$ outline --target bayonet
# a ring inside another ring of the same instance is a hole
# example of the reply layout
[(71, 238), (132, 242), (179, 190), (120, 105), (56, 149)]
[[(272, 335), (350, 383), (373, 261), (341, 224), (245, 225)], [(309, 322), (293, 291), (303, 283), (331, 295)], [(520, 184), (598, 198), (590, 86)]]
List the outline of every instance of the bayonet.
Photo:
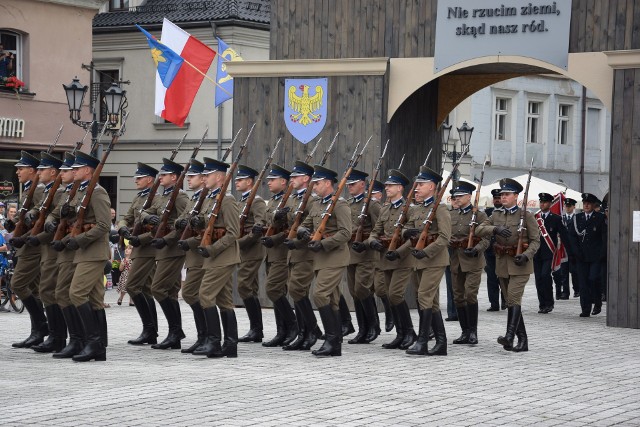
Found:
[(48, 148), (47, 153), (51, 153), (53, 149), (54, 149), (58, 142), (60, 137), (63, 130), (64, 124), (61, 124), (61, 125), (57, 134), (54, 140), (50, 145)]
[(397, 168), (398, 170), (401, 169), (402, 166), (405, 158), (405, 154), (404, 153), (399, 164)]

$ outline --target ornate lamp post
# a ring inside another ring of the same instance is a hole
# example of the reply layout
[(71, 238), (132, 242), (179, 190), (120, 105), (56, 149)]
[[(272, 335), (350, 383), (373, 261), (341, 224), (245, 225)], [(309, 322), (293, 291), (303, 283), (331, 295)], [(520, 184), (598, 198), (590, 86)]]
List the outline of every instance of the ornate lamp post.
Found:
[[(449, 158), (452, 162), (452, 164), (458, 161), (467, 150), (469, 147), (471, 138), (474, 128), (468, 126), (466, 120), (461, 127), (457, 129), (459, 137), (461, 148), (460, 152), (457, 151), (457, 142), (450, 144), (450, 140), (452, 125), (448, 124), (442, 124), (442, 133), (443, 155)], [(454, 182), (459, 179), (460, 172), (458, 170), (453, 178)], [(443, 168), (444, 166), (444, 158), (443, 160)]]

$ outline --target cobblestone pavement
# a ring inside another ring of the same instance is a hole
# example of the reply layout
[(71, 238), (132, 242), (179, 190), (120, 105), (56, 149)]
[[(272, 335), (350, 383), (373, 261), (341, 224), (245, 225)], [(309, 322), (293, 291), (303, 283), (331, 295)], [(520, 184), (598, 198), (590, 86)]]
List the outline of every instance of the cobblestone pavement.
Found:
[[(26, 337), (29, 327), (27, 314), (0, 313), (0, 360), (4, 368), (0, 380), (4, 404), (1, 418), (4, 425), (409, 425), (560, 425), (569, 426), (640, 425), (638, 394), (640, 387), (640, 331), (605, 327), (605, 313), (588, 319), (579, 318), (579, 300), (558, 301), (552, 314), (538, 315), (535, 286), (532, 279), (526, 289), (524, 314), (530, 340), (528, 353), (505, 352), (495, 339), (505, 331), (506, 311), (487, 312), (486, 285), (481, 286), (479, 333), (480, 344), (474, 347), (449, 345), (448, 357), (411, 357), (398, 350), (384, 350), (379, 345), (392, 339), (394, 333), (385, 333), (372, 345), (343, 345), (343, 357), (318, 359), (306, 352), (284, 352), (280, 348), (268, 349), (258, 344), (240, 344), (238, 359), (212, 359), (127, 345), (126, 340), (138, 335), (141, 327), (134, 307), (115, 305), (116, 291), (107, 291), (109, 331), (108, 362), (75, 363), (26, 350), (12, 349), (10, 343)], [(190, 308), (181, 301), (187, 346), (193, 341), (195, 334)], [(264, 310), (265, 334), (269, 338), (276, 332), (271, 310)], [(244, 309), (237, 309), (239, 331), (242, 335), (249, 326)], [(459, 333), (458, 323), (446, 322), (449, 344)], [(166, 324), (161, 319), (161, 335), (166, 334)], [(417, 328), (417, 311), (411, 311)], [(441, 301), (446, 301), (443, 282)]]

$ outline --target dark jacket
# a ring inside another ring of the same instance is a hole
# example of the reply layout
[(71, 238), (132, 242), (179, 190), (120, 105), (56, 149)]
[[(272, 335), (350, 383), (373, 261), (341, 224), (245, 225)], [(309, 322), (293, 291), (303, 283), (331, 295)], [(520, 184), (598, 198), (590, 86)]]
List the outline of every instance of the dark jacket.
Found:
[(587, 222), (585, 213), (582, 212), (575, 215), (573, 220), (567, 224), (569, 238), (571, 245), (571, 255), (575, 256), (579, 262), (596, 262), (606, 257), (607, 247), (607, 227), (604, 214), (597, 212), (592, 212), (590, 219)]
[[(553, 243), (558, 247), (558, 236), (566, 244), (568, 237), (566, 229), (563, 224), (561, 216), (549, 212), (547, 216), (544, 220), (544, 225)], [(536, 259), (540, 260), (553, 259), (554, 254), (553, 253), (547, 244), (545, 239), (540, 233), (540, 248), (534, 257)]]

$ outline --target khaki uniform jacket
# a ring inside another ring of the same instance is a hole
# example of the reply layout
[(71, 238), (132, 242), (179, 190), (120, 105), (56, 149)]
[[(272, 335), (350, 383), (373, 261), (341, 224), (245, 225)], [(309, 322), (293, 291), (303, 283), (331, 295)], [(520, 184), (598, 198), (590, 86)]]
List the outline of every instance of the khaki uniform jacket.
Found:
[[(177, 244), (182, 233), (177, 232), (173, 226), (175, 221), (186, 209), (189, 198), (184, 190), (180, 190), (175, 202), (174, 207), (170, 213), (167, 224), (173, 229), (164, 237), (167, 245), (161, 249), (155, 249), (155, 259), (160, 260), (177, 257), (185, 256), (184, 251), (179, 248)], [(161, 216), (171, 196), (171, 192), (167, 189), (162, 193), (155, 196), (152, 205), (150, 209), (142, 211), (141, 216), (143, 220), (150, 215), (156, 215)]]
[[(61, 189), (62, 193), (59, 200), (54, 199), (55, 205), (53, 209), (46, 218), (45, 223), (48, 222), (59, 224), (60, 220), (60, 209), (67, 199), (73, 183), (72, 183), (67, 186), (61, 185)], [(60, 252), (57, 252), (57, 257), (58, 263), (67, 262), (73, 262), (75, 255), (75, 251), (67, 249), (65, 249)], [(68, 235), (61, 240), (64, 242), (68, 239)], [(53, 237), (51, 235), (51, 240)]]
[[(352, 233), (351, 213), (348, 205), (344, 199), (339, 198), (325, 228), (325, 237), (321, 241), (324, 250), (314, 254), (314, 270), (337, 267), (346, 267), (349, 263), (349, 248), (348, 244)], [(322, 222), (322, 216), (328, 204), (319, 200), (311, 206), (309, 214), (302, 223), (301, 226), (307, 228), (313, 232)]]
[[(142, 208), (149, 195), (148, 189), (137, 193), (132, 202), (127, 212), (119, 222), (117, 227), (121, 227), (125, 226), (131, 229), (137, 221), (141, 221), (141, 214)], [(146, 232), (139, 235), (141, 245), (138, 247), (134, 247), (130, 259), (141, 258), (148, 258), (155, 257), (156, 253), (156, 249), (149, 244), (153, 238), (152, 234), (150, 232)]]
[[(514, 261), (514, 258), (506, 254), (502, 255), (496, 254), (496, 276), (503, 278), (507, 278), (512, 275), (528, 275), (533, 273), (533, 258), (540, 246), (539, 231), (534, 215), (526, 211), (525, 218), (526, 233), (522, 241), (529, 244), (528, 248), (523, 252), (529, 260), (524, 266), (517, 266)], [(497, 244), (505, 246), (516, 246), (518, 242), (518, 228), (520, 220), (521, 211), (519, 207), (513, 214), (508, 214), (502, 209), (495, 209), (490, 217), (476, 227), (476, 235), (483, 237), (491, 237), (495, 226), (500, 225), (507, 226), (512, 233), (510, 237), (506, 238), (499, 236), (495, 236)]]
[[(41, 252), (41, 260), (55, 259), (59, 258), (58, 257), (59, 253), (48, 244), (52, 242), (54, 235), (43, 230), (43, 231), (36, 236), (40, 242)], [(53, 209), (60, 204), (66, 201), (65, 190), (65, 186), (61, 185), (57, 190), (54, 196), (53, 203), (52, 202)], [(43, 195), (45, 199), (48, 197), (48, 190), (46, 190)]]
[[(240, 209), (238, 203), (232, 194), (226, 193), (219, 212), (214, 224), (214, 228), (224, 228), (226, 231), (225, 235), (207, 247), (210, 257), (204, 259), (203, 268), (223, 267), (240, 263), (240, 253), (238, 239), (240, 235), (239, 228), (239, 221)], [(202, 210), (208, 214), (204, 217), (206, 224), (211, 209)], [(213, 207), (213, 198), (207, 198), (211, 201), (208, 207)]]
[[(406, 202), (403, 198), (402, 202), (398, 207), (394, 207), (391, 203), (383, 205), (377, 220), (372, 230), (369, 239), (366, 240), (367, 247), (372, 240), (379, 240), (382, 238), (391, 239), (394, 233), (396, 224)], [(381, 270), (390, 270), (398, 268), (413, 268), (415, 259), (410, 254), (410, 247), (409, 250), (399, 251), (400, 259), (393, 261), (389, 261), (384, 257), (386, 250), (380, 254), (380, 261), (377, 267)]]
[[(380, 213), (381, 207), (380, 203), (376, 201), (372, 201), (369, 205), (368, 214), (363, 220), (363, 241), (366, 241)], [(356, 233), (361, 222), (359, 215), (361, 214), (364, 203), (364, 197), (358, 200), (352, 198), (349, 202), (349, 206), (351, 210), (352, 230), (353, 228), (352, 238), (349, 243), (353, 243)], [(357, 264), (364, 261), (375, 261), (379, 259), (379, 253), (368, 248), (363, 253), (358, 253), (350, 248), (350, 264)]]
[[(33, 213), (37, 213), (37, 208), (41, 205), (44, 199), (44, 194), (45, 186), (39, 183), (33, 195), (31, 207), (29, 211)], [(30, 246), (25, 244), (24, 246), (16, 250), (16, 254), (19, 258), (20, 255), (35, 255), (41, 253), (41, 249), (37, 247)], [(22, 195), (20, 199), (20, 208), (24, 205), (28, 194), (28, 190), (22, 192)], [(18, 216), (20, 215), (16, 215), (15, 220), (17, 223)], [(27, 234), (25, 232), (25, 237)]]
[[(308, 242), (300, 240), (294, 237), (293, 241), (295, 242), (296, 250), (289, 250), (289, 263), (294, 263), (308, 261), (313, 261), (316, 254), (308, 249)], [(298, 207), (301, 202), (305, 192), (302, 192), (291, 196), (287, 204), (288, 206), (291, 202), (290, 210), (288, 214), (288, 222), (291, 226), (295, 220), (295, 214)], [(301, 219), (301, 224), (304, 222), (313, 206), (317, 203), (318, 198), (311, 195), (308, 201)]]
[[(485, 265), (485, 261), (484, 252), (489, 246), (490, 241), (489, 237), (484, 237), (473, 247), (479, 252), (477, 257), (472, 258), (465, 255), (463, 248), (459, 248), (451, 249), (450, 255), (451, 257), (451, 269), (457, 271), (458, 266), (462, 272), (482, 270)], [(472, 209), (465, 213), (460, 212), (457, 208), (450, 212), (451, 220), (452, 240), (459, 239), (468, 239), (470, 231), (470, 224), (472, 216)], [(476, 220), (478, 225), (482, 223), (487, 219), (487, 214), (478, 210)]]
[[(244, 224), (244, 230), (240, 231), (245, 235), (238, 239), (240, 251), (240, 256), (242, 261), (259, 260), (263, 259), (265, 255), (265, 248), (260, 241), (260, 235), (252, 234), (252, 227), (256, 224), (266, 225), (267, 202), (257, 194), (251, 206)], [(240, 212), (244, 209), (246, 199), (241, 198), (240, 203), (241, 207)]]
[[(287, 237), (288, 232), (284, 232), (276, 233), (271, 237), (274, 243), (274, 247), (270, 248), (266, 248), (266, 258), (267, 262), (271, 262), (281, 260), (287, 260), (289, 251), (287, 247), (282, 244)], [(274, 223), (274, 214), (280, 202), (282, 196), (280, 194), (279, 197), (273, 196), (267, 201), (266, 216), (268, 220), (268, 226), (273, 225), (288, 229), (286, 224), (277, 224)], [(293, 202), (291, 197), (288, 198), (286, 206), (291, 207), (291, 211), (296, 208), (291, 206), (293, 206)]]
[[(427, 257), (419, 260), (415, 259), (415, 266), (418, 270), (430, 267), (445, 267), (449, 265), (449, 253), (448, 248), (451, 235), (451, 218), (448, 208), (443, 203), (437, 206), (435, 217), (428, 231), (429, 236), (437, 236), (435, 241), (424, 248)], [(434, 206), (432, 202), (428, 207), (423, 204), (414, 205), (410, 208), (406, 228), (416, 228), (421, 232), (425, 225), (424, 223)], [(410, 251), (413, 249), (409, 240), (399, 248), (399, 252)]]
[[(187, 239), (189, 244), (190, 250), (185, 252), (185, 268), (202, 267), (204, 258), (197, 252), (197, 247), (200, 245), (201, 237), (200, 233), (194, 233), (194, 236)], [(181, 219), (185, 219), (189, 220), (191, 217), (190, 213), (196, 204), (198, 200), (202, 190), (198, 190), (190, 198), (184, 210), (174, 223)], [(175, 230), (176, 235), (180, 238), (185, 230)], [(207, 202), (206, 199), (201, 208), (203, 212)]]

